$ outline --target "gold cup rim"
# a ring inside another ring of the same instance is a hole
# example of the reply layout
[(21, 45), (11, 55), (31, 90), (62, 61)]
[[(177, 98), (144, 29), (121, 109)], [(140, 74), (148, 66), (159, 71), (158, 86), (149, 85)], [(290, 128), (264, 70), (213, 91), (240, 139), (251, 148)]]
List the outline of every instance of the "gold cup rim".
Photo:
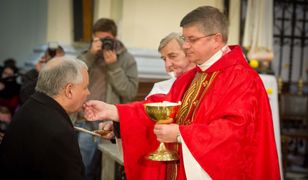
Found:
[(182, 104), (179, 102), (154, 102), (150, 103), (145, 103), (144, 106), (155, 107), (174, 107), (179, 106)]

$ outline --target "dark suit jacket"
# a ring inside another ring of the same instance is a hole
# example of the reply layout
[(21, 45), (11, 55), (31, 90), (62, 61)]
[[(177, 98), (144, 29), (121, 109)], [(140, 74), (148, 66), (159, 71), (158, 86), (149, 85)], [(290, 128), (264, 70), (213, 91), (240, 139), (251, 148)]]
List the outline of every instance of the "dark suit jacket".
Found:
[(23, 104), (25, 103), (27, 99), (29, 99), (31, 95), (35, 93), (35, 88), (37, 81), (39, 72), (35, 69), (31, 69), (23, 75), (21, 76), (22, 78), (22, 82), (19, 95), (20, 95), (20, 103)]
[(29, 179), (33, 180), (37, 179), (74, 180), (84, 179), (84, 168), (75, 132), (69, 117), (65, 111), (56, 101), (42, 93), (35, 93), (21, 108), (15, 115), (8, 129), (0, 146), (0, 179)]

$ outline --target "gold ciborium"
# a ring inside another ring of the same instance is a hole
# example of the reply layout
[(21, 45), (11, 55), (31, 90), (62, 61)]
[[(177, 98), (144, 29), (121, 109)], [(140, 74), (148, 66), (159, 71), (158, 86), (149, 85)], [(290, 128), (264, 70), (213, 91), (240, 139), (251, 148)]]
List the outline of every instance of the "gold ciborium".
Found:
[[(159, 124), (169, 124), (173, 122), (173, 119), (176, 114), (178, 109), (179, 109), (181, 103), (161, 102), (157, 103), (148, 103), (144, 104), (144, 107), (147, 114), (150, 118), (152, 120)], [(164, 143), (161, 142), (157, 150), (151, 153), (150, 154), (147, 158), (150, 160), (157, 161), (172, 161), (177, 160), (179, 159), (178, 154), (176, 151), (172, 151), (167, 149)]]

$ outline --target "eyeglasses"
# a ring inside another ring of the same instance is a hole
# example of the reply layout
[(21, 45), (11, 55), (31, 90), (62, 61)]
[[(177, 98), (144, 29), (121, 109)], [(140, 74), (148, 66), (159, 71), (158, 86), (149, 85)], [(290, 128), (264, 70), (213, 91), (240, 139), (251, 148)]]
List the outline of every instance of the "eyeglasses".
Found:
[(186, 38), (183, 36), (181, 36), (181, 39), (185, 42), (191, 44), (193, 44), (199, 40), (203, 38), (204, 38), (216, 35), (218, 33), (212, 33), (214, 34), (210, 34), (208, 35), (195, 38)]

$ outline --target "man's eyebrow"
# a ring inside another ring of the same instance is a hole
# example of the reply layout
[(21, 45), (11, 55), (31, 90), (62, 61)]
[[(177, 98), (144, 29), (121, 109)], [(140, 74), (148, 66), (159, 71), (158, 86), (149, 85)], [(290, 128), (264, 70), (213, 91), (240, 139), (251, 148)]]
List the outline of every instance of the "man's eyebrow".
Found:
[(170, 56), (171, 55), (175, 55), (179, 54), (175, 52), (171, 52), (167, 54)]

